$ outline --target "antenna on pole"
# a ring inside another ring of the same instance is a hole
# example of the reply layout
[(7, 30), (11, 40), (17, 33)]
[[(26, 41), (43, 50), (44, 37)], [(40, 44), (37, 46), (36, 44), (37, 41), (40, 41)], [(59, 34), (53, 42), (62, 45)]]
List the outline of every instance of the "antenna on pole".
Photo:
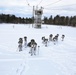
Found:
[[(43, 14), (43, 10), (44, 8), (43, 7), (39, 7), (39, 5), (42, 3), (43, 0), (40, 0), (40, 2), (37, 4), (37, 6), (31, 6), (32, 7), (32, 27), (35, 27), (35, 28), (41, 28), (41, 24), (42, 24), (42, 14)], [(55, 4), (61, 1), (61, 0), (59, 0), (50, 4), (44, 5), (44, 7), (47, 6)], [(26, 1), (29, 7), (30, 5), (29, 3), (28, 0), (25, 1)], [(38, 8), (39, 7), (39, 8)]]

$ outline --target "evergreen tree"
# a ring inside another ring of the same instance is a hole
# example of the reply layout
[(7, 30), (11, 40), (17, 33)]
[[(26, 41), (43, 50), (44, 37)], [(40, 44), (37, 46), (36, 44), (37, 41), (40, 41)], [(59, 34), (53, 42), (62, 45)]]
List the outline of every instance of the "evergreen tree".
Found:
[(53, 21), (52, 14), (49, 18), (49, 24), (53, 24)]

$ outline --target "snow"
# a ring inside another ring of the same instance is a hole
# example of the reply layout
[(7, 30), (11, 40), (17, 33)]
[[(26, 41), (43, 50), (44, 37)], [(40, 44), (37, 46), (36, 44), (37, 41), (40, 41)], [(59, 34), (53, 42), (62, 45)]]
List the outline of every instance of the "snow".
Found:
[[(76, 75), (76, 28), (66, 26), (62, 26), (46, 25), (42, 25), (42, 28), (40, 29), (32, 28), (32, 25), (30, 24), (0, 24), (0, 75)], [(25, 37), (23, 36), (27, 36), (27, 42), (30, 42), (31, 39), (35, 39), (35, 40), (37, 43), (39, 47), (40, 45), (39, 52), (38, 54), (38, 47), (37, 50), (36, 54), (38, 55), (31, 56), (29, 53), (30, 48), (29, 47), (25, 48), (24, 47), (23, 45), (23, 51), (19, 52), (18, 49), (18, 41), (20, 37), (23, 38)], [(45, 46), (42, 42), (41, 37), (44, 36), (48, 39), (50, 34), (57, 35), (55, 34), (59, 34), (59, 38), (58, 43), (57, 41), (55, 46), (53, 42), (48, 42), (48, 46), (46, 48)], [(61, 41), (61, 35), (64, 34), (65, 36), (64, 41)]]

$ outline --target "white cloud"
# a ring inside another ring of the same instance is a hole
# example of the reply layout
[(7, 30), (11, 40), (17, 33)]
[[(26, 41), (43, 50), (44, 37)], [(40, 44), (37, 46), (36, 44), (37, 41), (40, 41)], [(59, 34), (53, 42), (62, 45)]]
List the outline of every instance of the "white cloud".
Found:
[(24, 17), (32, 14), (32, 9), (33, 5), (36, 6), (36, 5), (40, 6), (44, 6), (44, 12), (43, 10), (44, 14), (42, 15), (47, 15), (45, 16), (52, 15), (58, 15), (56, 14), (71, 16), (72, 15), (76, 15), (75, 11), (76, 13), (76, 0), (61, 0), (60, 2), (56, 2), (60, 0), (0, 0), (0, 13), (14, 14), (17, 15), (17, 14), (21, 16), (25, 16)]

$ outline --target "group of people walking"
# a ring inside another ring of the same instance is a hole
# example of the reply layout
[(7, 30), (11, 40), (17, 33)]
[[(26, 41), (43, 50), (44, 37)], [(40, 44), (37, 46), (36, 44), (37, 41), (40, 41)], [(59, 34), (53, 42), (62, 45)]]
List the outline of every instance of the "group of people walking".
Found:
[[(19, 38), (18, 45), (19, 51), (22, 51), (23, 43), (23, 38)], [(27, 37), (25, 35), (24, 40), (24, 47), (28, 46), (27, 45)]]
[[(18, 45), (19, 52), (22, 51), (23, 46), (25, 47), (23, 48), (30, 47), (30, 51), (28, 52), (32, 55), (30, 56), (35, 55), (36, 55), (37, 44), (34, 39), (30, 39), (32, 40), (28, 43), (27, 42), (27, 37), (25, 35), (24, 40), (23, 42), (23, 38), (19, 38)], [(24, 46), (23, 44), (24, 41)]]
[[(50, 43), (50, 41), (54, 42), (55, 45), (58, 40), (59, 34), (56, 34), (54, 37), (52, 33), (51, 35), (50, 33), (49, 38), (45, 38), (45, 36), (42, 37), (42, 43), (46, 45), (44, 46), (47, 47), (49, 41)], [(61, 40), (61, 41), (65, 41), (64, 40), (65, 35), (63, 34), (62, 33)]]
[[(18, 45), (19, 52), (22, 51), (23, 47), (25, 48), (28, 47), (30, 48), (29, 54), (31, 54), (31, 56), (34, 55), (36, 55), (37, 49), (37, 44), (35, 40), (33, 39), (32, 38), (28, 44), (27, 41), (27, 37), (26, 36), (23, 38), (19, 38)], [(52, 33), (51, 35), (50, 33), (49, 38), (45, 38), (45, 36), (42, 37), (42, 42), (45, 46), (46, 48), (48, 46), (48, 42), (52, 41), (52, 43), (53, 41), (55, 45), (58, 40), (59, 34), (56, 34), (54, 37)], [(64, 40), (65, 35), (64, 34), (61, 36), (61, 40), (64, 41)], [(38, 50), (39, 48), (41, 46), (38, 46)], [(24, 42), (24, 46), (23, 44)], [(23, 41), (23, 39), (24, 39), (24, 40)]]

